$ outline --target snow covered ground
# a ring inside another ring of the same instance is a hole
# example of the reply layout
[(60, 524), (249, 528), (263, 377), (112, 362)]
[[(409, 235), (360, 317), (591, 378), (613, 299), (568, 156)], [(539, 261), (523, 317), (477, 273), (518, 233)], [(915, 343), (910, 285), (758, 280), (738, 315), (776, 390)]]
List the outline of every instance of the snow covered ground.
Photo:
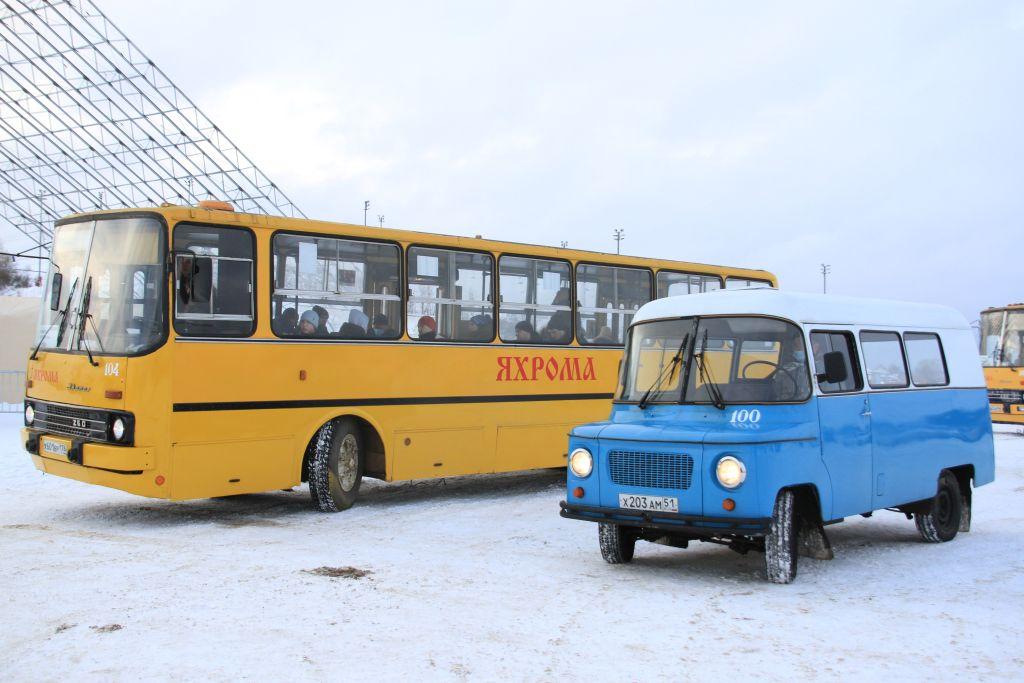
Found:
[[(400, 678), (505, 680), (806, 679), (829, 677), (930, 680), (1024, 678), (1024, 438), (1016, 428), (997, 432), (998, 482), (976, 491), (974, 529), (945, 545), (920, 543), (914, 525), (898, 514), (883, 513), (828, 528), (837, 558), (829, 563), (802, 559), (798, 579), (792, 586), (769, 585), (761, 577), (761, 555), (740, 556), (722, 547), (697, 543), (686, 551), (639, 543), (634, 564), (610, 567), (598, 555), (596, 526), (558, 517), (564, 476), (553, 471), (396, 485), (367, 482), (358, 506), (337, 516), (315, 513), (303, 489), (181, 504), (147, 500), (37, 473), (18, 443), (19, 415), (0, 415), (0, 676), (3, 680), (110, 679), (281, 679)], [(314, 572), (321, 567), (362, 569), (366, 575), (331, 577)]]

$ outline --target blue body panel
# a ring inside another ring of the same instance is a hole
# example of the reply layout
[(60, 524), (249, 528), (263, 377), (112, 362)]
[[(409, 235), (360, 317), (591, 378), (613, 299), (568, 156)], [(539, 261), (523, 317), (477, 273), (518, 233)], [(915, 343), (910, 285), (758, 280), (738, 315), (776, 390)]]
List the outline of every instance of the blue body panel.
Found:
[[(654, 405), (642, 410), (631, 404), (615, 404), (609, 420), (574, 428), (568, 449), (587, 448), (594, 456), (594, 470), (583, 479), (567, 471), (568, 504), (619, 509), (619, 493), (677, 497), (680, 514), (722, 518), (770, 518), (779, 490), (807, 484), (816, 494), (825, 521), (925, 499), (934, 495), (939, 474), (945, 468), (972, 465), (975, 487), (994, 480), (994, 448), (985, 389), (914, 389), (814, 397), (801, 405), (730, 405), (723, 410), (701, 405)], [(652, 486), (638, 485), (639, 478), (625, 483), (621, 468), (613, 478), (610, 462), (612, 451), (624, 451), (638, 462), (662, 462), (667, 457), (689, 456), (693, 463), (692, 478), (681, 486)], [(746, 467), (746, 481), (733, 490), (721, 486), (714, 471), (725, 454), (739, 458)], [(758, 411), (760, 420), (737, 421), (738, 412)], [(722, 508), (726, 497), (736, 502), (733, 511)], [(724, 535), (741, 534), (743, 529), (723, 529)], [(580, 499), (571, 494), (578, 487), (585, 491)], [(630, 516), (612, 518), (628, 524)]]

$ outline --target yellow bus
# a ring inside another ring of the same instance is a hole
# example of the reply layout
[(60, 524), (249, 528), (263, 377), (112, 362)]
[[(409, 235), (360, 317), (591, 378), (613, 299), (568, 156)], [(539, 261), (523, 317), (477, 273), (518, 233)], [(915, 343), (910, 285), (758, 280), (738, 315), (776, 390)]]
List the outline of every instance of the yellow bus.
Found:
[(636, 310), (651, 298), (734, 287), (777, 286), (769, 272), (354, 225), (236, 213), (227, 203), (205, 202), (196, 207), (171, 206), (71, 216), (56, 224), (37, 342), (28, 364), (23, 439), (38, 470), (149, 497), (182, 500), (292, 488), (307, 480), (314, 504), (326, 512), (351, 507), (364, 476), (389, 481), (565, 466), (566, 435), (571, 426), (605, 417), (613, 393), (624, 334)]
[(1024, 302), (1000, 308), (989, 308), (980, 314), (980, 350), (988, 389), (991, 414), (994, 422), (1012, 424), (1024, 424)]

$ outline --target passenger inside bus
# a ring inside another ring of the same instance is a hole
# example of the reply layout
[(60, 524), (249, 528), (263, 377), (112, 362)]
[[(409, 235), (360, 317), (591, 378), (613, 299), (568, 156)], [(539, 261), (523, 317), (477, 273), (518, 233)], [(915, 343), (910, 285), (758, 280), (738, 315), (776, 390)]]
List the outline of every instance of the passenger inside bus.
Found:
[(303, 336), (310, 337), (317, 335), (317, 330), (320, 320), (320, 316), (313, 310), (307, 310), (301, 316), (298, 329), (299, 334)]
[(485, 314), (474, 315), (466, 324), (464, 336), (466, 340), (475, 341), (489, 341), (493, 336), (493, 325), (492, 318)]
[(316, 335), (325, 337), (329, 335), (330, 331), (327, 325), (329, 318), (329, 313), (322, 306), (314, 305), (311, 310), (318, 315), (318, 321)]
[(437, 340), (437, 325), (436, 320), (431, 316), (425, 315), (420, 317), (417, 324), (418, 334), (418, 340)]
[(288, 307), (273, 322), (273, 327), (276, 333), (280, 335), (291, 335), (297, 332), (296, 328), (299, 318), (297, 310), (293, 307)]
[[(572, 327), (571, 311), (565, 310), (559, 310), (553, 315), (542, 333), (543, 341), (550, 343), (564, 343), (569, 341)], [(570, 306), (570, 292), (568, 288), (561, 288), (553, 299), (551, 305), (556, 306)]]
[(373, 319), (371, 331), (372, 336), (382, 338), (389, 338), (397, 336), (395, 332), (390, 326), (387, 316), (383, 314), (376, 314)]
[(540, 339), (532, 324), (526, 320), (522, 320), (515, 325), (516, 339), (518, 342), (527, 343), (538, 343)]

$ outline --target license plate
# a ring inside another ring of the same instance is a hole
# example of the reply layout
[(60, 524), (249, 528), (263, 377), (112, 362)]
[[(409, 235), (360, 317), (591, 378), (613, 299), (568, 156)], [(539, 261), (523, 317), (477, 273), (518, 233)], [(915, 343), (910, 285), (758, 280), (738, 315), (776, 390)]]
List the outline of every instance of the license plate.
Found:
[(67, 458), (70, 446), (68, 442), (47, 437), (42, 437), (41, 442), (41, 451), (48, 455), (65, 459)]
[(678, 498), (674, 497), (648, 496), (644, 495), (624, 494), (619, 494), (619, 507), (625, 509), (678, 513)]

